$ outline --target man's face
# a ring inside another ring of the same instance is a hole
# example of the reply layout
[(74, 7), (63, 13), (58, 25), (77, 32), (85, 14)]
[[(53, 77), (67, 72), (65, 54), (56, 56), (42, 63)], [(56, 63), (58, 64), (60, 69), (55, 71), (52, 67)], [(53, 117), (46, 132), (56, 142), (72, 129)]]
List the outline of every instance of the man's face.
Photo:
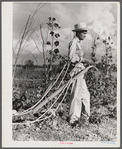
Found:
[(79, 32), (78, 34), (79, 40), (84, 40), (86, 36), (87, 32), (86, 31), (84, 32)]

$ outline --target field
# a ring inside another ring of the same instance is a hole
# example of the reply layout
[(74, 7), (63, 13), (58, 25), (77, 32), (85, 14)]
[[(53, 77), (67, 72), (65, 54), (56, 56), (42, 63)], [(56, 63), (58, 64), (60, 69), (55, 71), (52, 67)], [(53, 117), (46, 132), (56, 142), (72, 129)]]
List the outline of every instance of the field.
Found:
[[(100, 73), (96, 74), (94, 70), (90, 69), (85, 75), (85, 79), (91, 96), (91, 114), (88, 126), (85, 124), (83, 115), (81, 116), (80, 125), (76, 127), (72, 127), (69, 123), (68, 118), (70, 103), (70, 95), (71, 87), (69, 90), (63, 102), (56, 112), (54, 112), (52, 116), (44, 121), (34, 122), (36, 123), (25, 125), (27, 124), (14, 124), (19, 123), (36, 120), (39, 116), (45, 112), (55, 99), (54, 99), (45, 106), (37, 113), (33, 115), (29, 114), (21, 117), (13, 118), (13, 128), (12, 126), (13, 133), (13, 137), (12, 135), (13, 140), (24, 141), (29, 141), (33, 140), (38, 141), (116, 141), (117, 139), (117, 100), (117, 81), (116, 72), (110, 73), (113, 75), (105, 76)], [(43, 71), (29, 70), (24, 71), (20, 69), (16, 74), (13, 84), (13, 110), (20, 112), (27, 109), (37, 103), (42, 96), (44, 92), (44, 87), (45, 83), (44, 80)], [(52, 110), (54, 110), (60, 102), (63, 95), (62, 95), (59, 100), (53, 108)], [(51, 92), (53, 93), (53, 89)]]

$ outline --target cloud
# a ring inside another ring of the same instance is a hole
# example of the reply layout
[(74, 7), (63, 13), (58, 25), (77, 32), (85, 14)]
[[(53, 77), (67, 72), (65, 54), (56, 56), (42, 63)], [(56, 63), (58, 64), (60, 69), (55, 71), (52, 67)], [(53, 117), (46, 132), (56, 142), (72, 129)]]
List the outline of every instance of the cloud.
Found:
[(73, 10), (69, 8), (70, 9), (65, 8), (67, 7), (61, 3), (56, 4), (54, 3), (51, 4), (52, 10), (54, 10), (55, 13), (58, 19), (59, 23), (61, 26), (62, 27), (71, 27), (72, 25), (73, 23), (74, 25), (72, 18), (72, 14), (75, 12)]
[(111, 11), (111, 10), (113, 6), (113, 5), (110, 4), (112, 3), (91, 3), (89, 4), (89, 3), (82, 6), (81, 7), (80, 14), (78, 15), (79, 21), (80, 22), (82, 21), (88, 24), (89, 29), (92, 29), (100, 35), (106, 34), (106, 36), (109, 36), (111, 34), (115, 34), (116, 28), (116, 24), (114, 16)]
[[(47, 3), (44, 8), (43, 6), (38, 13), (39, 20), (42, 22), (46, 22), (49, 16), (56, 17), (57, 21), (62, 28), (73, 28), (74, 26), (74, 24), (81, 22), (86, 22), (89, 26), (91, 28), (98, 32), (100, 30), (99, 34), (100, 33), (106, 32), (107, 34), (112, 33), (114, 34), (115, 30), (116, 30), (115, 17), (112, 12), (112, 8), (117, 8), (111, 3)], [(14, 7), (13, 11), (14, 17), (13, 21), (14, 37), (15, 39), (18, 35), (18, 31), (21, 31), (21, 29), (26, 23), (28, 16), (33, 14), (34, 11), (38, 5), (39, 4), (33, 3), (14, 3)], [(36, 24), (39, 23), (37, 17), (37, 16), (34, 17)]]
[(83, 4), (85, 5), (81, 6), (80, 15), (79, 13), (78, 17), (83, 19), (81, 20), (87, 23), (91, 22), (95, 20), (100, 19), (98, 18), (102, 16), (101, 15), (104, 11), (105, 10), (110, 11), (110, 10), (112, 7), (110, 3), (104, 3), (106, 4), (102, 3), (86, 3), (88, 4)]

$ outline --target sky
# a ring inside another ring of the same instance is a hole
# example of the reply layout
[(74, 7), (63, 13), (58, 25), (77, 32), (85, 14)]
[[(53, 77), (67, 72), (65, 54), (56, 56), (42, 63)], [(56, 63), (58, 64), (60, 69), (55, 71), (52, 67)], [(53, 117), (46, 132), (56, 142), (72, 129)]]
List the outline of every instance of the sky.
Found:
[[(111, 40), (114, 44), (110, 45), (113, 47), (112, 53), (114, 57), (115, 62), (116, 61), (117, 49), (117, 3), (97, 2), (93, 3), (81, 2), (64, 2), (56, 2), (58, 3), (52, 2), (41, 3), (35, 2), (26, 2), (28, 3), (23, 2), (19, 3), (20, 2), (13, 2), (13, 8), (12, 12), (13, 16), (13, 50), (14, 54), (13, 59), (13, 64), (15, 61), (15, 57), (18, 50), (17, 43), (19, 40), (22, 34), (21, 34), (29, 16), (29, 15), (33, 15), (34, 11), (39, 7), (38, 11), (33, 18), (34, 22), (34, 23), (31, 27), (35, 32), (30, 36), (28, 40), (26, 38), (23, 42), (23, 46), (21, 54), (18, 59), (18, 63), (20, 64), (24, 64), (27, 59), (30, 59), (34, 61), (34, 64), (37, 64), (42, 65), (43, 63), (42, 44), (42, 40), (40, 36), (39, 25), (43, 23), (43, 32), (45, 39), (46, 37), (46, 32), (47, 28), (46, 23), (47, 22), (49, 17), (56, 18), (56, 22), (60, 25), (61, 28), (54, 31), (60, 34), (59, 42), (60, 42), (59, 50), (62, 55), (67, 55), (69, 42), (71, 41), (74, 35), (73, 31), (72, 33), (72, 28), (73, 30), (75, 24), (83, 22), (86, 23), (87, 27), (88, 27), (89, 31), (85, 39), (82, 43), (82, 47), (84, 51), (84, 58), (89, 59), (90, 59), (90, 55), (92, 50), (91, 47), (95, 38), (99, 35), (100, 39), (101, 40), (97, 41), (96, 57), (100, 60), (101, 56), (104, 55), (105, 51), (104, 45), (101, 41), (109, 36), (110, 36)], [(50, 50), (50, 46), (47, 46), (45, 50), (46, 51)], [(50, 40), (50, 35), (48, 35), (48, 40)], [(38, 50), (36, 46), (36, 44), (38, 46)]]

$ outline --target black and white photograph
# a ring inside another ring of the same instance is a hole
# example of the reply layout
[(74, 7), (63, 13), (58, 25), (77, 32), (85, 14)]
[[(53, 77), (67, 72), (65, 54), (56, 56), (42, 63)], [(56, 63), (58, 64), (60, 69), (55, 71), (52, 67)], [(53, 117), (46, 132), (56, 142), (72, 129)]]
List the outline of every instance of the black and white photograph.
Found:
[(21, 2), (2, 2), (2, 9), (2, 64), (2, 125), (3, 147), (120, 147), (120, 2), (81, 2), (83, 1), (76, 2), (66, 1), (59, 2), (23, 1)]

